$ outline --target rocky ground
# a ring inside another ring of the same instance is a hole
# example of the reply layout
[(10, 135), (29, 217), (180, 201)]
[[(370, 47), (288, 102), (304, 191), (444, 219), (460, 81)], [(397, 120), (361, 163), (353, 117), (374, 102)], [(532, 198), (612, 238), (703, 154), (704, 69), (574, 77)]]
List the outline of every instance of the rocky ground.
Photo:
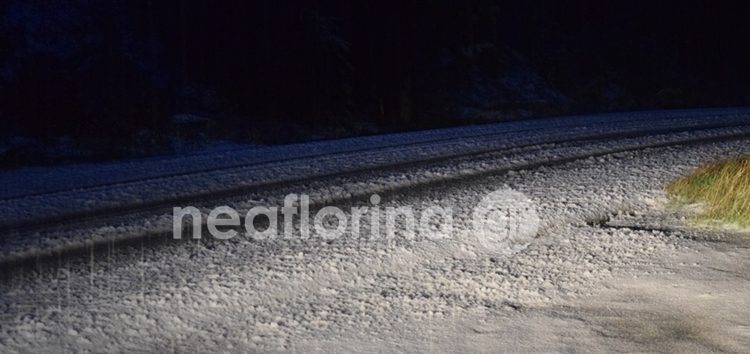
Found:
[[(750, 152), (747, 140), (658, 148), (612, 154), (551, 167), (541, 167), (381, 196), (381, 206), (414, 206), (418, 211), (435, 204), (453, 208), (455, 232), (448, 239), (373, 239), (351, 237), (351, 230), (338, 239), (251, 240), (240, 236), (229, 241), (184, 241), (113, 248), (106, 254), (66, 258), (10, 271), (0, 286), (0, 352), (116, 351), (233, 352), (377, 352), (618, 351), (746, 352), (750, 346), (750, 236), (738, 231), (705, 230), (691, 225), (684, 212), (670, 208), (662, 191), (666, 183), (705, 161)], [(470, 213), (480, 198), (502, 187), (525, 193), (535, 204), (542, 223), (538, 234), (525, 249), (507, 257), (485, 249), (470, 228)]]

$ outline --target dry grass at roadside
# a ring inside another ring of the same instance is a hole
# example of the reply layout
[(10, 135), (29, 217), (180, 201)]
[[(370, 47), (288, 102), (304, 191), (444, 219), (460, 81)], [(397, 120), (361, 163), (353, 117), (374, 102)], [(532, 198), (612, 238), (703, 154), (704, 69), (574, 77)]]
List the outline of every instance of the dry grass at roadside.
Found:
[(718, 221), (736, 224), (742, 227), (750, 227), (750, 156), (742, 156), (726, 160), (707, 164), (698, 168), (689, 175), (676, 180), (667, 187), (667, 191), (671, 198), (683, 203), (701, 203), (704, 211), (700, 217), (701, 221)]

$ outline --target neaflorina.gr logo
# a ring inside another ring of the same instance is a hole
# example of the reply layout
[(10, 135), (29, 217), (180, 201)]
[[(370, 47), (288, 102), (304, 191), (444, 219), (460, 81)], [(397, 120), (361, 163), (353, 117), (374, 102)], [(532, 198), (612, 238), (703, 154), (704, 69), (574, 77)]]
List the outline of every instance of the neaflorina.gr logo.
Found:
[[(411, 240), (418, 235), (435, 239), (450, 237), (452, 232), (453, 222), (453, 212), (451, 208), (439, 206), (432, 206), (416, 213), (411, 206), (389, 207), (380, 207), (381, 197), (375, 193), (369, 197), (369, 205), (352, 207), (347, 212), (336, 206), (326, 206), (319, 209), (313, 216), (310, 212), (310, 201), (308, 195), (289, 194), (284, 198), (283, 207), (256, 206), (250, 209), (241, 217), (238, 211), (228, 206), (222, 206), (212, 209), (208, 214), (206, 220), (206, 228), (213, 238), (227, 240), (238, 236), (237, 228), (244, 227), (245, 235), (257, 240), (270, 240), (282, 237), (288, 239), (297, 237), (303, 239), (318, 237), (327, 240), (333, 240), (347, 235), (358, 238), (362, 229), (367, 229), (370, 239), (404, 237)], [(192, 237), (199, 240), (202, 236), (202, 213), (198, 208), (190, 206), (173, 208), (173, 234), (176, 239), (182, 238), (184, 222), (189, 218), (192, 223)]]
[[(238, 236), (250, 237), (255, 240), (294, 239), (307, 239), (317, 237), (326, 240), (334, 240), (342, 237), (361, 238), (372, 240), (392, 239), (399, 237), (409, 240), (420, 238), (434, 240), (454, 237), (454, 212), (452, 208), (440, 205), (433, 205), (417, 208), (407, 205), (381, 207), (381, 197), (377, 194), (371, 195), (365, 204), (352, 207), (346, 211), (336, 206), (324, 206), (311, 213), (309, 195), (290, 194), (284, 197), (283, 206), (254, 206), (242, 214), (232, 207), (220, 206), (212, 209), (206, 214), (205, 228), (212, 237), (219, 240), (228, 240)], [(505, 255), (509, 255), (523, 250), (537, 234), (540, 222), (534, 203), (522, 193), (509, 189), (500, 189), (485, 196), (474, 208), (471, 216), (472, 232), (482, 247), (491, 252)], [(194, 239), (202, 239), (204, 214), (196, 206), (173, 207), (173, 238), (181, 239), (188, 225)]]

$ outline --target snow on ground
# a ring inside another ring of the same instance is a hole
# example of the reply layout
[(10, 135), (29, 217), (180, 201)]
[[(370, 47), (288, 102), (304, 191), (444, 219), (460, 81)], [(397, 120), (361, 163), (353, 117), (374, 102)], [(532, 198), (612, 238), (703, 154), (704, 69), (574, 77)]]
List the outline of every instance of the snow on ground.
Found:
[(409, 143), (416, 143), (478, 135), (549, 128), (578, 126), (583, 127), (596, 124), (626, 121), (677, 118), (697, 118), (708, 119), (712, 116), (740, 115), (750, 113), (750, 109), (740, 108), (723, 108), (725, 109), (652, 111), (636, 113), (622, 113), (588, 116), (526, 120), (493, 124), (384, 135), (323, 141), (290, 145), (237, 147), (232, 148), (212, 147), (200, 152), (175, 156), (159, 156), (151, 158), (95, 164), (84, 164), (68, 166), (32, 167), (0, 172), (0, 182), (6, 187), (0, 190), (0, 198), (6, 199), (10, 198), (126, 181), (149, 177), (153, 177), (254, 163), (260, 163), (281, 159), (305, 157), (357, 150), (363, 150)]
[[(543, 167), (385, 194), (381, 206), (416, 206), (418, 210), (436, 204), (454, 208), (456, 233), (450, 239), (372, 240), (345, 236), (329, 242), (318, 238), (256, 241), (240, 237), (227, 241), (189, 241), (111, 249), (106, 254), (89, 257), (60, 259), (58, 264), (39, 264), (40, 269), (18, 268), (0, 284), (0, 351), (117, 351), (238, 352), (250, 350), (319, 352), (380, 351), (430, 352), (439, 351), (597, 351), (620, 349), (624, 351), (746, 351), (750, 346), (750, 304), (747, 295), (748, 243), (733, 235), (686, 229), (677, 215), (660, 216), (663, 184), (703, 162), (750, 151), (747, 140), (640, 150), (590, 158), (552, 167)], [(485, 195), (504, 186), (523, 192), (537, 203), (544, 227), (530, 247), (510, 257), (500, 257), (482, 248), (468, 227), (472, 207)], [(630, 222), (640, 227), (615, 226)]]
[(616, 132), (723, 123), (747, 123), (750, 111), (743, 109), (722, 109), (724, 110), (646, 112), (629, 115), (619, 114), (524, 121), (487, 125), (289, 145), (232, 150), (176, 157), (165, 157), (113, 163), (24, 169), (0, 173), (0, 181), (7, 187), (0, 191), (0, 222), (7, 226), (26, 221), (62, 216), (71, 213), (82, 213), (115, 206), (147, 204), (177, 198), (184, 198), (195, 195), (207, 195), (224, 190), (229, 186), (239, 188), (277, 181), (370, 168), (449, 155), (487, 151), (512, 146)]
[[(266, 204), (281, 205), (283, 196), (289, 193), (308, 194), (313, 202), (350, 199), (354, 196), (406, 188), (522, 167), (537, 163), (546, 163), (554, 160), (653, 145), (750, 132), (750, 127), (740, 127), (655, 135), (651, 136), (589, 142), (564, 142), (533, 145), (460, 157), (446, 161), (441, 160), (424, 165), (414, 165), (388, 170), (377, 170), (352, 176), (306, 181), (286, 186), (260, 190), (249, 194), (240, 192), (220, 200), (177, 202), (170, 206), (185, 206), (190, 205), (201, 207), (205, 214), (216, 206), (229, 204), (243, 214), (253, 206)], [(0, 260), (32, 256), (36, 253), (81, 248), (91, 241), (98, 242), (162, 234), (172, 230), (172, 212), (171, 207), (164, 211), (125, 217), (118, 221), (106, 220), (86, 229), (62, 227), (32, 234), (8, 235), (1, 240)], [(89, 190), (77, 200), (45, 196), (37, 197), (45, 203), (33, 199), (14, 202), (10, 211), (35, 217), (60, 211), (69, 211), (78, 202), (85, 206), (93, 198), (116, 205), (116, 201), (127, 198), (128, 194), (121, 194), (119, 200), (116, 187), (113, 191), (102, 188), (101, 194), (94, 194)], [(220, 190), (242, 183), (242, 172), (225, 172), (210, 178), (197, 178), (193, 175), (174, 185), (198, 191)], [(162, 181), (141, 184), (137, 194), (149, 189), (155, 196), (164, 187)], [(350, 161), (342, 162), (338, 155), (328, 162), (330, 169), (340, 168)], [(258, 173), (268, 173), (272, 176), (287, 173), (288, 169), (274, 170), (267, 166)], [(300, 168), (321, 168), (322, 163), (310, 164), (299, 164)], [(359, 161), (371, 162), (372, 159), (363, 158)]]
[[(108, 208), (137, 207), (170, 201), (170, 206), (176, 206), (190, 201), (210, 199), (227, 193), (246, 194), (243, 189), (271, 182), (298, 180), (308, 177), (334, 174), (344, 171), (359, 171), (413, 161), (471, 154), (481, 157), (459, 165), (452, 161), (448, 171), (436, 161), (437, 168), (410, 175), (392, 174), (378, 180), (348, 182), (345, 189), (333, 194), (352, 193), (373, 189), (372, 184), (385, 189), (398, 185), (418, 184), (430, 179), (441, 179), (448, 175), (471, 174), (529, 162), (532, 155), (539, 161), (574, 153), (591, 152), (603, 148), (610, 149), (627, 146), (629, 139), (619, 139), (617, 143), (589, 144), (584, 148), (567, 148), (566, 139), (597, 136), (603, 134), (638, 132), (677, 127), (685, 128), (715, 124), (740, 124), (748, 122), (749, 116), (730, 111), (729, 115), (697, 116), (694, 112), (642, 113), (630, 121), (604, 124), (602, 116), (587, 118), (576, 117), (552, 121), (543, 129), (528, 129), (511, 134), (483, 132), (481, 136), (467, 139), (464, 130), (474, 133), (480, 133), (470, 128), (458, 128), (458, 133), (446, 130), (406, 134), (421, 142), (406, 146), (400, 145), (362, 151), (336, 153), (297, 159), (237, 166), (230, 168), (219, 163), (209, 170), (123, 182), (111, 185), (88, 187), (81, 185), (71, 190), (0, 200), (0, 222), (7, 226), (12, 225), (34, 224), (36, 220), (73, 215), (87, 215)], [(75, 246), (93, 238), (74, 229), (72, 237), (63, 227), (48, 234), (28, 235), (15, 233), (2, 239), (2, 257), (6, 258), (34, 249), (51, 249)], [(749, 126), (646, 137), (639, 140), (657, 143), (749, 132)], [(106, 226), (96, 232), (110, 238), (115, 234), (132, 235), (139, 227), (129, 224), (114, 228)], [(152, 218), (147, 220), (149, 230), (155, 229), (154, 224), (160, 225), (162, 229), (168, 229), (169, 225), (165, 217)], [(498, 156), (493, 151), (514, 146), (525, 146), (509, 150), (516, 155)], [(363, 138), (362, 146), (368, 146), (367, 140), (386, 141), (395, 136)], [(323, 147), (347, 150), (336, 142), (320, 142)], [(50, 175), (59, 174), (64, 181), (69, 169), (49, 170)], [(453, 137), (437, 141), (425, 138), (436, 134)], [(578, 120), (599, 122), (599, 125), (577, 125)], [(499, 131), (516, 129), (500, 125), (492, 125)], [(180, 162), (186, 166), (195, 161), (188, 157)], [(551, 130), (556, 124), (568, 127)], [(122, 169), (124, 165), (113, 165), (114, 170)], [(559, 140), (557, 144), (540, 144)], [(268, 159), (266, 155), (251, 155)], [(130, 168), (135, 174), (140, 168)], [(88, 183), (84, 178), (76, 183)], [(357, 139), (342, 141), (352, 143)]]

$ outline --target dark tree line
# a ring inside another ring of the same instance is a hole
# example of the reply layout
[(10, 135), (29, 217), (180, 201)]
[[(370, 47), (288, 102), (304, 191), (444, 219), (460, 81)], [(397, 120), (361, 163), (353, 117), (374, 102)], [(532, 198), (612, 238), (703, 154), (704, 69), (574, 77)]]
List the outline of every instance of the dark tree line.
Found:
[[(503, 111), (497, 120), (516, 116), (617, 110), (747, 104), (750, 91), (750, 33), (747, 3), (677, 2), (521, 2), (436, 0), (432, 1), (270, 1), (127, 0), (50, 2), (39, 0), (10, 0), (0, 5), (0, 116), (5, 123), (5, 133), (49, 138), (67, 135), (103, 148), (132, 143), (132, 136), (142, 130), (165, 131), (175, 113), (192, 113), (214, 119), (217, 132), (242, 136), (251, 131), (263, 141), (280, 141), (304, 138), (304, 131), (338, 131), (342, 134), (355, 134), (370, 130), (414, 129), (483, 121), (482, 111)], [(286, 128), (296, 127), (299, 137)]]

